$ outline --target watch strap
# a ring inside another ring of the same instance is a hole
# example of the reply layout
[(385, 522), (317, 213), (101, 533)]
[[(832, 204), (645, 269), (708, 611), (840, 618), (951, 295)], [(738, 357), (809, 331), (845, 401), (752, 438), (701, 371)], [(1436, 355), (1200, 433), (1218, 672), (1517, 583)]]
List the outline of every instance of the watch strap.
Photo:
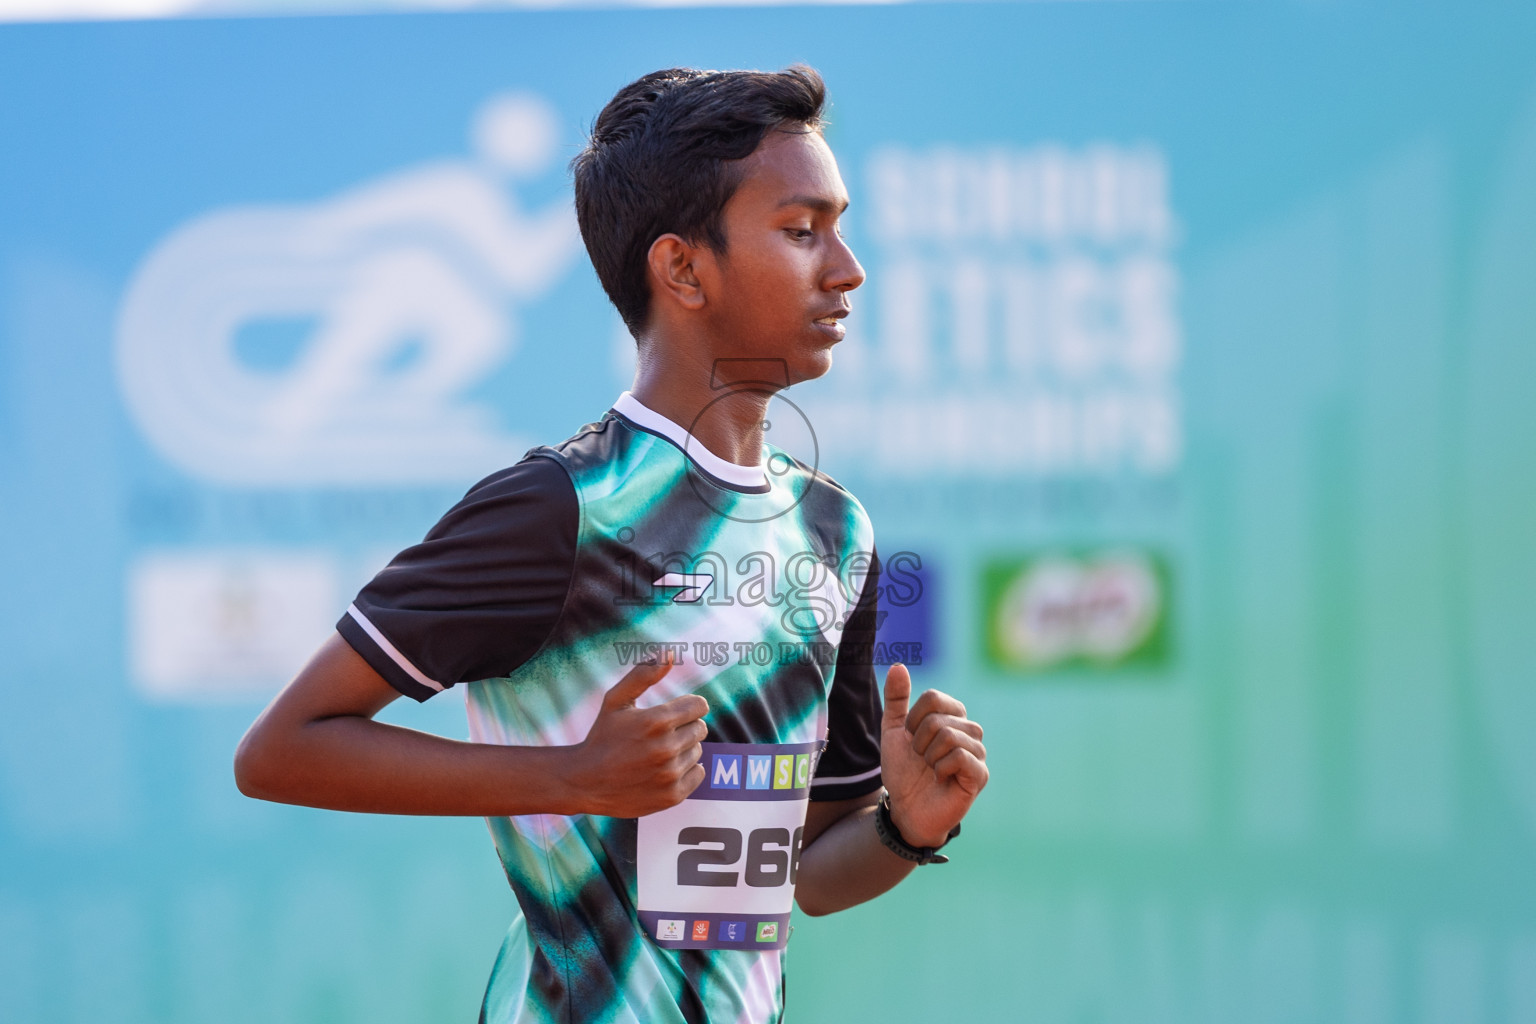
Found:
[(888, 791), (882, 793), (876, 808), (875, 819), (876, 832), (883, 845), (902, 858), (920, 865), (948, 863), (949, 858), (938, 851), (961, 832), (958, 823), (951, 829), (944, 843), (937, 847), (916, 847), (906, 842), (891, 818)]

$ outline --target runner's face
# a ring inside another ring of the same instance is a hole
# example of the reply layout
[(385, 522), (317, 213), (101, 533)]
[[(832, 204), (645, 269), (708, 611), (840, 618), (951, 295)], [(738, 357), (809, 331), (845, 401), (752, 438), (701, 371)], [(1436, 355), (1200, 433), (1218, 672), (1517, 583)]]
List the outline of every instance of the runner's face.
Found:
[(722, 213), (728, 252), (715, 264), (720, 286), (709, 291), (716, 337), (726, 340), (734, 357), (785, 360), (791, 383), (819, 377), (831, 367), (831, 349), (846, 333), (841, 318), (850, 310), (847, 293), (862, 284), (865, 274), (841, 235), (837, 222), (849, 201), (833, 155), (818, 132), (773, 131), (745, 162), (743, 180)]

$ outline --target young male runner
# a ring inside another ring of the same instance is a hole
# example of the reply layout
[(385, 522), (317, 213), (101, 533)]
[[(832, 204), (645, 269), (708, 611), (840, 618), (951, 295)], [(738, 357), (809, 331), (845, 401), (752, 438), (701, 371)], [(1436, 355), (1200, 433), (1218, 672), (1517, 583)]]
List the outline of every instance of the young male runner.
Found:
[[(252, 727), (235, 758), (241, 791), (265, 799), (365, 812), (486, 816), (520, 909), (496, 962), (480, 1016), (483, 1021), (769, 1022), (783, 1014), (782, 968), (791, 899), (813, 916), (843, 909), (887, 891), (949, 840), (988, 778), (981, 730), (954, 698), (930, 690), (909, 706), (910, 676), (900, 664), (886, 674), (883, 712), (872, 660), (880, 582), (870, 523), (860, 504), (836, 483), (763, 443), (764, 414), (775, 390), (826, 373), (862, 270), (837, 230), (847, 193), (819, 128), (825, 88), (816, 72), (799, 66), (780, 73), (662, 70), (623, 88), (602, 112), (574, 169), (580, 228), (602, 283), (640, 345), (636, 382), (598, 422), (476, 485), (418, 545), (403, 552), (359, 594), (330, 639)], [(472, 742), (457, 742), (373, 720), (400, 692), (419, 700), (466, 682)]]

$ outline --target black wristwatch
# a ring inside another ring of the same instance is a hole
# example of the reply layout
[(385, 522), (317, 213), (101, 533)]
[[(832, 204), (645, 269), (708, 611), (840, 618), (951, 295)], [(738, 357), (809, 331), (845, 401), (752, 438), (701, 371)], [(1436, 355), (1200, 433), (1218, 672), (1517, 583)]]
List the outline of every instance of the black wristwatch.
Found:
[(948, 863), (949, 858), (937, 852), (951, 840), (960, 834), (961, 826), (957, 823), (949, 832), (944, 843), (937, 847), (915, 847), (906, 842), (891, 819), (888, 790), (882, 794), (876, 809), (875, 824), (877, 835), (884, 845), (899, 856), (920, 865)]

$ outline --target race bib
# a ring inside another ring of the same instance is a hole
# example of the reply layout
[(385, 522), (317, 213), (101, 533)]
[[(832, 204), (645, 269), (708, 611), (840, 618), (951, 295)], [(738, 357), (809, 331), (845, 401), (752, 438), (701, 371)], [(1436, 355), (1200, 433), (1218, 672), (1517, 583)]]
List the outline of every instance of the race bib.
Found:
[(680, 805), (638, 819), (638, 912), (643, 929), (660, 947), (681, 949), (783, 949), (787, 940), (810, 784), (824, 741), (798, 744), (703, 744), (704, 782)]

